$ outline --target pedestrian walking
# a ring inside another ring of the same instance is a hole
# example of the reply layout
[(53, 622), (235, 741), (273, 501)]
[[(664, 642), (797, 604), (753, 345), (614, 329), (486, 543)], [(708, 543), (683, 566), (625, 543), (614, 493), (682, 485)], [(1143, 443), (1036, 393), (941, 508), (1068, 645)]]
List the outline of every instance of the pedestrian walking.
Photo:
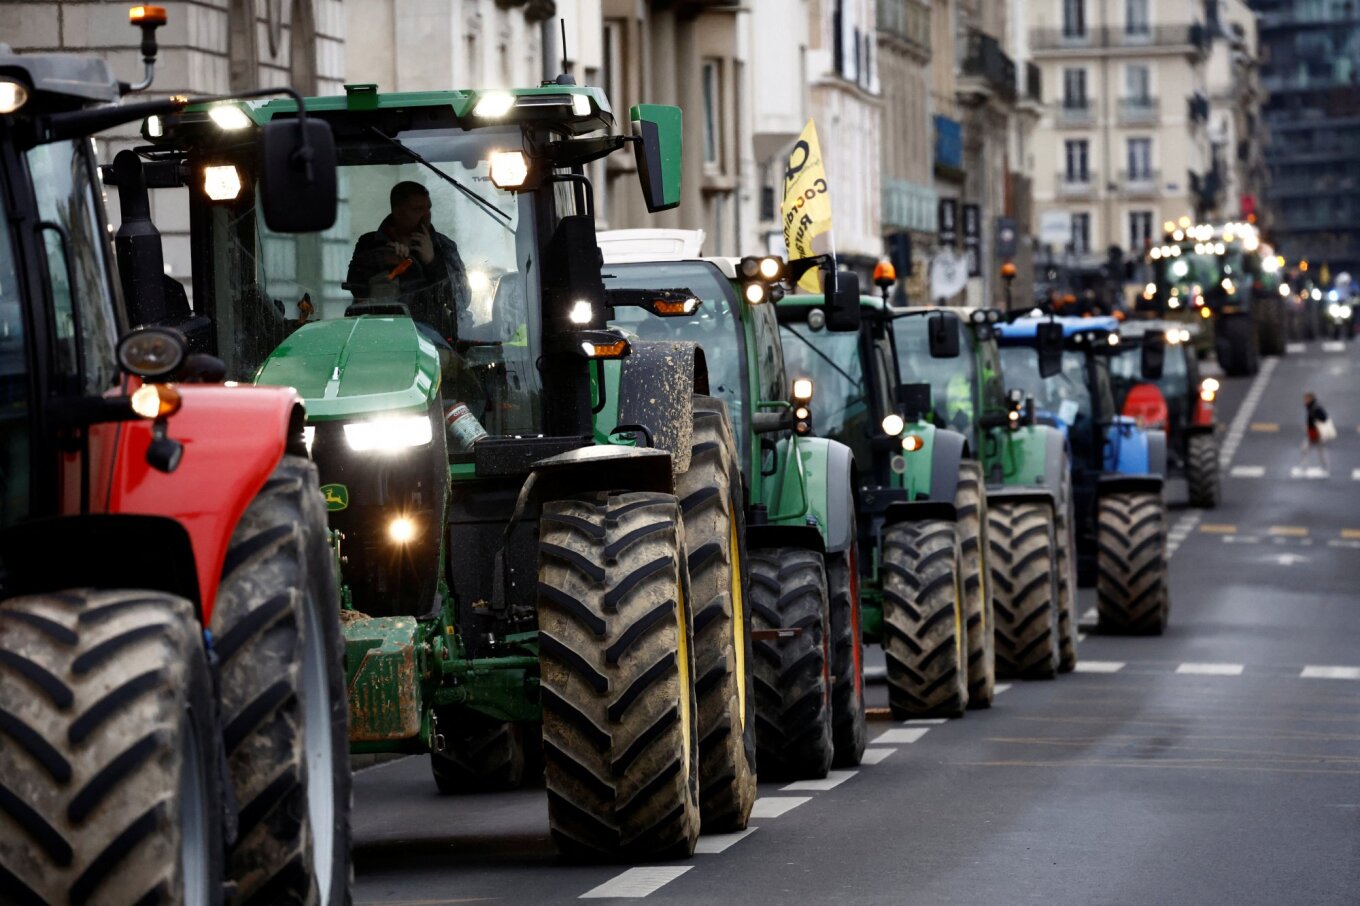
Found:
[[(1293, 474), (1308, 477), (1328, 477), (1329, 468), (1326, 445), (1337, 437), (1335, 427), (1313, 393), (1309, 392), (1304, 395), (1304, 401), (1306, 412), (1306, 433), (1298, 463), (1293, 470)], [(1316, 453), (1318, 465), (1304, 468), (1310, 453)]]

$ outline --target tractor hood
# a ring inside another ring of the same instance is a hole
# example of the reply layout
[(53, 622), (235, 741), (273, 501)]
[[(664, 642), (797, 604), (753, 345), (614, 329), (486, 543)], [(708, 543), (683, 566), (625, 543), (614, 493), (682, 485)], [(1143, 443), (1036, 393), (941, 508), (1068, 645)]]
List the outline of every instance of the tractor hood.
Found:
[(385, 413), (426, 409), (438, 387), (440, 374), (439, 354), (433, 343), (419, 332), (411, 318), (368, 315), (305, 324), (288, 337), (263, 363), (254, 382), (261, 385), (291, 386), (303, 397), (309, 421), (332, 421)]

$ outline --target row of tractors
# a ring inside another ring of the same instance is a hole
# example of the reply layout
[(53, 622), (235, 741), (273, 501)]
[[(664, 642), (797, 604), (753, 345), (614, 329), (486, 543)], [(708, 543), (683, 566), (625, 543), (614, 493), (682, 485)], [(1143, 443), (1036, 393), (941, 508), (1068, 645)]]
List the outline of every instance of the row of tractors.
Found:
[[(620, 135), (606, 96), (567, 77), (531, 89), (386, 94), (355, 84), (342, 97), (119, 102), (131, 89), (98, 60), (0, 53), (0, 152), (3, 162), (0, 364), (5, 403), (0, 458), (0, 898), (22, 903), (347, 902), (351, 755), (422, 754), (442, 794), (543, 784), (553, 838), (568, 857), (643, 860), (690, 856), (700, 833), (744, 829), (761, 779), (810, 779), (859, 762), (866, 744), (864, 645), (881, 645), (894, 717), (954, 717), (991, 704), (997, 677), (1051, 678), (1077, 664), (1077, 585), (1096, 585), (1102, 629), (1159, 634), (1168, 620), (1163, 481), (1174, 455), (1155, 420), (1205, 426), (1165, 390), (1189, 338), (1177, 324), (1123, 333), (1112, 319), (1007, 319), (992, 309), (892, 308), (827, 259), (705, 258), (698, 232), (597, 233), (589, 165), (631, 146), (641, 199), (655, 212), (680, 203), (680, 110), (640, 104)], [(189, 208), (192, 294), (166, 276), (151, 201)], [(90, 135), (139, 120), (145, 144), (96, 167)], [(137, 7), (149, 73), (162, 11)], [(116, 188), (121, 224), (109, 242), (103, 187)], [(824, 291), (792, 293), (814, 268)]]

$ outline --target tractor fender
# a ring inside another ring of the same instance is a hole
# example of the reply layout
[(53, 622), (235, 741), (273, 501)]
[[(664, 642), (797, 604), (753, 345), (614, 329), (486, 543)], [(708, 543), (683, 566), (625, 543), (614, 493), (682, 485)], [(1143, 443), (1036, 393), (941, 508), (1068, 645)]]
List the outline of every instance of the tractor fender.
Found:
[(693, 425), (693, 395), (709, 393), (706, 363), (702, 349), (694, 342), (633, 340), (630, 355), (621, 360), (619, 378), (618, 426), (637, 425), (647, 428), (653, 448), (670, 452), (674, 477), (688, 471), (691, 453)]
[(287, 452), (307, 455), (301, 437), (305, 414), (299, 397), (291, 388), (176, 385), (182, 401), (180, 410), (168, 418), (166, 435), (184, 446), (181, 460), (176, 470), (165, 474), (147, 464), (147, 451), (152, 439), (151, 421), (126, 422), (118, 434), (107, 511), (113, 514), (161, 516), (180, 522), (190, 538), (197, 580), (200, 615), (205, 625), (210, 621), (226, 553), (239, 520)]
[[(171, 517), (152, 515), (95, 513), (34, 520), (0, 529), (0, 555), (6, 572), (5, 591), (10, 596), (53, 593), (68, 588), (124, 589), (139, 588), (169, 593), (201, 605), (199, 579), (195, 566), (195, 547), (184, 524)], [(52, 570), (53, 556), (60, 558), (61, 569)], [(79, 556), (62, 556), (62, 552), (79, 552)]]
[(1138, 429), (1132, 419), (1120, 416), (1107, 429), (1105, 458), (1107, 471), (1123, 474), (1152, 474), (1165, 475), (1167, 457), (1165, 432), (1157, 429)]
[(808, 516), (816, 518), (817, 525), (824, 537), (824, 552), (835, 553), (848, 550), (853, 542), (856, 529), (854, 523), (854, 482), (855, 468), (853, 454), (849, 447), (837, 441), (821, 438), (798, 438), (794, 448), (801, 460), (807, 487)]
[(525, 490), (540, 500), (560, 499), (577, 494), (622, 489), (674, 494), (672, 455), (663, 449), (617, 445), (593, 445), (572, 450), (534, 462)]
[(1101, 476), (1097, 479), (1096, 490), (1097, 498), (1118, 493), (1148, 493), (1161, 494), (1164, 484), (1163, 476), (1156, 474), (1114, 474)]
[[(1007, 489), (1042, 488), (1055, 492), (1064, 485), (1069, 467), (1066, 434), (1058, 428), (1041, 424), (1005, 431), (1000, 468), (993, 473), (988, 478), (988, 493), (1003, 487)], [(1001, 471), (999, 480), (996, 471)]]
[(1059, 499), (1061, 491), (1059, 487), (1025, 486), (1007, 486), (995, 488), (987, 488), (986, 497), (989, 506), (995, 503), (1041, 503), (1053, 506), (1056, 513), (1060, 504)]
[(956, 498), (961, 464), (965, 454), (966, 440), (963, 434), (949, 430), (939, 429), (934, 432), (934, 437), (931, 452), (931, 467), (929, 500), (939, 502), (947, 502), (952, 506)]

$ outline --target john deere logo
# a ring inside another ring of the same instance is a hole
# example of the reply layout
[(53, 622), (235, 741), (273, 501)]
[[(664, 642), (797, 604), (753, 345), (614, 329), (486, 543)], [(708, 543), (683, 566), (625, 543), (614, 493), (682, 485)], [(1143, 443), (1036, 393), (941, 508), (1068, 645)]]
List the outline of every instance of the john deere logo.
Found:
[(340, 511), (347, 508), (349, 501), (349, 494), (347, 488), (341, 484), (328, 484), (321, 487), (328, 511)]

